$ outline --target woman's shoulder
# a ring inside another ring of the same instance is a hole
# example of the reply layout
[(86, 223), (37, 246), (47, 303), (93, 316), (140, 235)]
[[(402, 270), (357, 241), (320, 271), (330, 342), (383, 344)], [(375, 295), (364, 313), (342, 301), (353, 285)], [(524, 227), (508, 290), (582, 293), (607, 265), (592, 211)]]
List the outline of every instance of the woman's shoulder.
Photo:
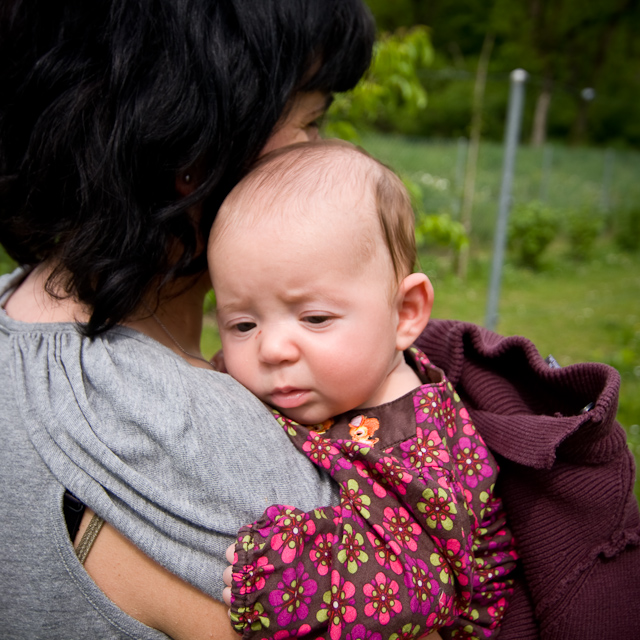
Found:
[(91, 340), (77, 331), (73, 324), (28, 325), (13, 321), (5, 315), (0, 321), (5, 336), (0, 341), (0, 354), (11, 370), (6, 395), (14, 399), (20, 428), (25, 428), (35, 449), (57, 480), (153, 558), (164, 558), (170, 569), (207, 592), (217, 594), (222, 588), (221, 576), (228, 539), (244, 524), (256, 519), (268, 503), (294, 504), (306, 510), (328, 502), (333, 496), (329, 478), (322, 478), (306, 459), (298, 455), (285, 434), (262, 403), (228, 375), (190, 366), (172, 351), (133, 329), (117, 327)]
[(272, 425), (272, 417), (262, 403), (228, 375), (192, 366), (158, 342), (131, 328), (119, 326), (92, 338), (83, 335), (73, 323), (28, 324), (15, 322), (5, 316), (2, 320), (8, 331), (16, 385), (23, 394), (24, 403), (37, 423), (46, 423), (49, 430), (55, 429), (57, 424), (66, 431), (81, 432), (86, 425), (112, 449), (125, 433), (130, 439), (132, 448), (138, 447), (144, 437), (154, 442), (166, 438), (165, 446), (171, 448), (177, 438), (189, 432), (192, 445), (210, 440), (207, 430), (220, 423), (231, 430), (238, 421)]

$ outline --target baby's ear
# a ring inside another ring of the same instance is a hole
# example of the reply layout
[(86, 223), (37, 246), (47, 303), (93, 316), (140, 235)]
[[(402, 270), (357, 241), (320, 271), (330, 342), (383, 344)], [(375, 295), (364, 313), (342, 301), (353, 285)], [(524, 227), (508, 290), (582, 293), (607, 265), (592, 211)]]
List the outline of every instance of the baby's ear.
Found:
[(403, 351), (411, 346), (427, 325), (432, 310), (434, 295), (433, 288), (427, 276), (422, 273), (413, 273), (402, 280), (399, 287), (397, 299), (398, 311), (398, 320), (396, 344), (397, 349)]

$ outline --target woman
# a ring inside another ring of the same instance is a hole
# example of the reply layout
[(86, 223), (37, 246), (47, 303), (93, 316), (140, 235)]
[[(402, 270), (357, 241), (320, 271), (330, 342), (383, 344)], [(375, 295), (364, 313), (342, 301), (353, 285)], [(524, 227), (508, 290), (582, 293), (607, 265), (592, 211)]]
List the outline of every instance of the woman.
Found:
[[(203, 360), (199, 348), (203, 300), (209, 287), (205, 259), (208, 230), (220, 202), (262, 150), (317, 137), (317, 124), (334, 92), (352, 88), (369, 64), (374, 35), (372, 18), (360, 0), (109, 0), (88, 3), (13, 0), (0, 7), (0, 240), (10, 254), (28, 269), (3, 280), (0, 356), (2, 363), (2, 552), (6, 559), (0, 602), (4, 638), (235, 637), (221, 602), (224, 551), (240, 526), (257, 518), (269, 503), (291, 503), (308, 508), (332, 500), (333, 488), (273, 425), (271, 415), (254, 398)], [(62, 509), (65, 488), (87, 506), (76, 544), (95, 511), (106, 520), (82, 569), (74, 555)]]
[[(353, 86), (368, 64), (374, 34), (370, 17), (359, 0), (98, 0), (93, 2), (10, 0), (0, 6), (0, 241), (16, 260), (30, 268), (0, 281), (0, 372), (3, 584), (0, 593), (3, 638), (227, 637), (231, 632), (220, 598), (225, 549), (241, 526), (256, 519), (270, 503), (286, 503), (305, 509), (331, 501), (333, 489), (273, 426), (269, 412), (237, 385), (212, 371), (199, 352), (203, 296), (210, 285), (205, 276), (204, 251), (211, 222), (222, 199), (261, 151), (316, 136), (316, 124), (332, 93)], [(629, 604), (638, 601), (639, 520), (631, 492), (633, 467), (614, 417), (617, 378), (612, 370), (587, 366), (551, 372), (528, 342), (496, 336), (462, 324), (432, 322), (419, 345), (456, 385), (486, 441), (501, 459), (503, 496), (520, 544), (524, 575), (503, 622), (502, 638), (634, 636), (636, 621)], [(81, 538), (94, 511), (106, 520), (82, 568), (69, 540)], [(87, 506), (77, 536), (62, 514), (65, 489)]]

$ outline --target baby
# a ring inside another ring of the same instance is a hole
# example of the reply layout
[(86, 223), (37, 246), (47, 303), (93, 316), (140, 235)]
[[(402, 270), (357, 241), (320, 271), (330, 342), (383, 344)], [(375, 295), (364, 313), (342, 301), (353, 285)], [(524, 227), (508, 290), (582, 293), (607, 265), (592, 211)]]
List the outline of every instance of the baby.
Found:
[(288, 147), (265, 157), (231, 193), (220, 210), (212, 230), (208, 255), (226, 371), (271, 407), (297, 448), (340, 484), (340, 504), (305, 513), (291, 507), (271, 506), (259, 521), (241, 530), (235, 549), (232, 577), (231, 616), (235, 627), (247, 637), (320, 636), (355, 639), (375, 631), (383, 637), (418, 637), (439, 629), (443, 637), (490, 637), (497, 633), (511, 588), (507, 574), (514, 568), (516, 555), (499, 499), (492, 493), (498, 468), (448, 380), (412, 344), (427, 324), (433, 303), (433, 291), (426, 274), (412, 272), (416, 261), (413, 212), (405, 188), (394, 173), (359, 149), (337, 140)]

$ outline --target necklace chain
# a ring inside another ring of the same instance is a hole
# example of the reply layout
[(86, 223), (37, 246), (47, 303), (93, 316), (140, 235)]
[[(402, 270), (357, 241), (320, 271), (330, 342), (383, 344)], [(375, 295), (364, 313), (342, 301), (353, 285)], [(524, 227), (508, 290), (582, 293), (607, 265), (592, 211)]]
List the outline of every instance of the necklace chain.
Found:
[(152, 312), (151, 315), (154, 320), (180, 351), (189, 357), (206, 363), (209, 367), (213, 368), (212, 363), (201, 356), (196, 354), (191, 353), (186, 350), (182, 346), (165, 325), (157, 316), (155, 312)]

